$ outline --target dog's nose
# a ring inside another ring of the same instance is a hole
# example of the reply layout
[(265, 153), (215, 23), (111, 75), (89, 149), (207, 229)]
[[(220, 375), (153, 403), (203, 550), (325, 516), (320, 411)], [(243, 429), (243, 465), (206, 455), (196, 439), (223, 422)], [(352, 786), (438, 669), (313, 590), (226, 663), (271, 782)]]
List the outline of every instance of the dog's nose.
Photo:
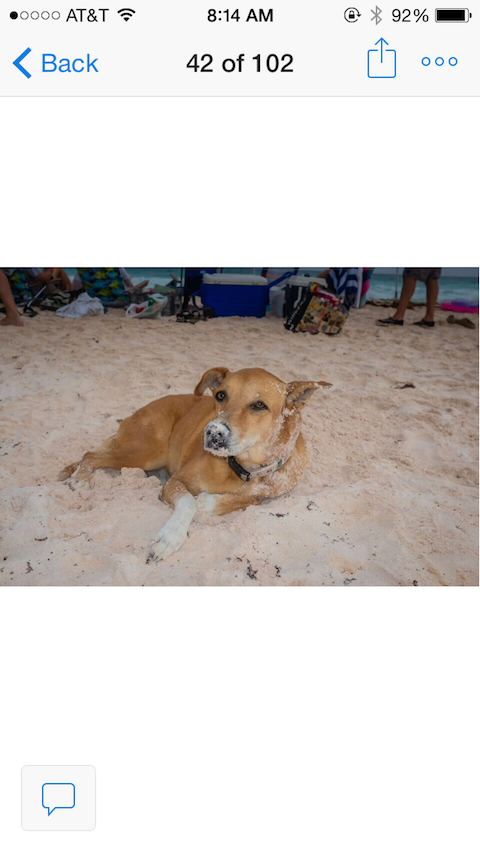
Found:
[(228, 439), (230, 435), (230, 429), (226, 424), (218, 422), (210, 422), (205, 429), (205, 439), (206, 443), (210, 448), (221, 449), (225, 448), (227, 445)]

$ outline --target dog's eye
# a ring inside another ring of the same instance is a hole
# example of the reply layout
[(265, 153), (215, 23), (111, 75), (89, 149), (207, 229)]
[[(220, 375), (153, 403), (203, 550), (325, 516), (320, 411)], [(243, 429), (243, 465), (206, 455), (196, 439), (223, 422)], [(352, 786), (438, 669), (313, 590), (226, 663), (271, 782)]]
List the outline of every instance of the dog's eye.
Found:
[(252, 410), (267, 410), (268, 408), (266, 404), (263, 401), (259, 400), (257, 401), (251, 405)]
[(223, 391), (218, 391), (216, 395), (215, 396), (216, 400), (220, 402), (225, 400), (226, 396), (226, 393)]

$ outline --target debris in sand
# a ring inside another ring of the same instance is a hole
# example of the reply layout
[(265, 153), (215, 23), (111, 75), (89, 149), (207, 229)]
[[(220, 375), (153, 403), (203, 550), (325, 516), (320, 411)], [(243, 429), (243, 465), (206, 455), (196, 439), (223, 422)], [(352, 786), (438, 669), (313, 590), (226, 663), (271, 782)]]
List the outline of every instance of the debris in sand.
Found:
[(472, 321), (466, 317), (459, 319), (455, 317), (452, 314), (447, 317), (447, 323), (459, 325), (469, 329), (475, 329), (476, 327)]
[(79, 537), (83, 535), (88, 535), (83, 531), (76, 535), (68, 535), (62, 538), (62, 540), (66, 541)]

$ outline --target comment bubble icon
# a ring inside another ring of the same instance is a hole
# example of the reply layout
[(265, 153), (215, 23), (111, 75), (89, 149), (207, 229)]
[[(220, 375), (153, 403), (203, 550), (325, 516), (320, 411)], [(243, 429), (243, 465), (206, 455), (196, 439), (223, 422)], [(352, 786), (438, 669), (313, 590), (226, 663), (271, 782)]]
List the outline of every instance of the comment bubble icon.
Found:
[(96, 825), (96, 774), (95, 767), (91, 765), (60, 765), (24, 765), (21, 772), (22, 804), (21, 822), (24, 831), (93, 831)]
[(57, 783), (49, 782), (42, 785), (42, 805), (48, 812), (49, 817), (56, 809), (71, 809), (75, 807), (75, 784), (63, 782)]

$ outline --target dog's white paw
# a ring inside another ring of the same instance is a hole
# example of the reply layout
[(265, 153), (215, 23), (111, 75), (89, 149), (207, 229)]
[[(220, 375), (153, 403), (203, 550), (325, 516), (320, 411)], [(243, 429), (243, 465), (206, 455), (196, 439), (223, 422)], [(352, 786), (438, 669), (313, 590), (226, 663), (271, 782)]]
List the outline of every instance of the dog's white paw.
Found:
[(91, 487), (89, 482), (85, 480), (77, 478), (74, 474), (66, 480), (66, 483), (71, 490), (75, 491), (81, 488), (90, 489)]
[(213, 513), (215, 509), (218, 495), (212, 494), (205, 492), (201, 492), (196, 499), (197, 507), (198, 511), (208, 513)]
[(185, 493), (177, 500), (173, 514), (150, 543), (148, 562), (152, 559), (155, 561), (163, 560), (178, 550), (186, 540), (189, 526), (195, 514), (196, 507), (195, 498), (189, 493)]
[(187, 532), (177, 524), (168, 521), (150, 543), (148, 560), (159, 561), (165, 559), (180, 549), (187, 537)]

